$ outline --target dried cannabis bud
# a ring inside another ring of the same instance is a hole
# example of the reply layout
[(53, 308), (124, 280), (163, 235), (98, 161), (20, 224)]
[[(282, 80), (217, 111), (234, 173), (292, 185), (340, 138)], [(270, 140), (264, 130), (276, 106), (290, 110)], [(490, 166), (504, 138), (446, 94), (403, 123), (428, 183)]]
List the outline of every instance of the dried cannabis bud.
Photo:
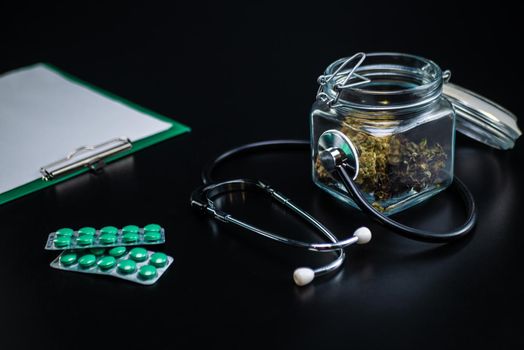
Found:
[[(374, 195), (375, 201), (374, 206), (380, 210), (385, 210), (377, 203), (411, 190), (420, 191), (431, 185), (437, 185), (445, 179), (443, 172), (446, 166), (447, 155), (440, 144), (428, 145), (427, 139), (423, 139), (418, 143), (408, 140), (404, 135), (375, 136), (359, 131), (358, 120), (348, 117), (340, 130), (350, 138), (357, 148), (359, 155), (359, 163), (360, 169), (356, 182), (362, 191)], [(320, 180), (327, 183), (335, 181), (325, 169), (317, 157), (315, 165)]]

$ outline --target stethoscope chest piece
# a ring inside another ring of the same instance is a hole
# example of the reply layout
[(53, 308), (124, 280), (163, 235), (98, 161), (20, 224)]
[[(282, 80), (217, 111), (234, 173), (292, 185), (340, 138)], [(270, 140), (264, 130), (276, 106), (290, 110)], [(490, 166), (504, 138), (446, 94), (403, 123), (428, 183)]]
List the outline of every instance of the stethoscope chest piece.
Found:
[(357, 149), (348, 137), (343, 133), (335, 129), (331, 129), (322, 133), (318, 141), (318, 152), (320, 160), (328, 172), (333, 172), (337, 166), (344, 164), (350, 168), (354, 172), (353, 179), (354, 181), (357, 177), (359, 172), (359, 159)]

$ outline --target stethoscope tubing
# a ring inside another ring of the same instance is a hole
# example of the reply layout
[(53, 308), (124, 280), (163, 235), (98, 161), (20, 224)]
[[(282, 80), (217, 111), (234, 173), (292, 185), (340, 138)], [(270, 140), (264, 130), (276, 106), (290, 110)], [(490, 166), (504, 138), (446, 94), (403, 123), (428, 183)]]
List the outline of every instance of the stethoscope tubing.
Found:
[[(303, 268), (295, 270), (294, 278), (297, 284), (304, 285), (298, 282), (295, 276), (299, 270), (309, 270), (315, 277), (333, 272), (342, 266), (346, 256), (343, 249), (359, 241), (357, 234), (340, 240), (328, 229), (312, 216), (295, 205), (287, 198), (259, 180), (240, 179), (221, 181), (217, 182), (214, 178), (213, 174), (217, 166), (225, 161), (238, 156), (260, 151), (309, 150), (310, 142), (306, 140), (270, 140), (247, 144), (224, 152), (204, 168), (201, 175), (204, 185), (192, 193), (191, 204), (202, 209), (215, 218), (225, 222), (234, 224), (277, 242), (296, 247), (318, 252), (336, 252), (336, 258), (330, 263), (315, 269)], [(284, 236), (258, 228), (221, 211), (214, 206), (212, 192), (219, 194), (235, 190), (248, 190), (254, 188), (263, 189), (275, 199), (292, 210), (316, 228), (329, 242), (308, 242), (290, 239)], [(467, 218), (464, 224), (454, 230), (446, 232), (432, 232), (407, 226), (381, 213), (369, 203), (354, 181), (350, 173), (354, 169), (348, 164), (343, 162), (336, 165), (332, 172), (337, 175), (352, 198), (359, 208), (391, 231), (410, 239), (430, 243), (448, 243), (462, 238), (472, 232), (477, 220), (477, 209), (472, 194), (461, 180), (455, 176), (451, 186), (458, 193), (465, 204), (467, 213)], [(335, 157), (332, 163), (336, 163)]]

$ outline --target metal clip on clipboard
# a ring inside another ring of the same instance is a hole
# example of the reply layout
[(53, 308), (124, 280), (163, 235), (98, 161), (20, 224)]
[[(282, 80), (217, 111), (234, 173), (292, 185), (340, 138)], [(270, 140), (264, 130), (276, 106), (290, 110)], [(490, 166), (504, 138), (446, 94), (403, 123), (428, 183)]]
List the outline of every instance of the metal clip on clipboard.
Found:
[(40, 172), (43, 180), (48, 181), (52, 180), (58, 177), (72, 172), (81, 168), (86, 167), (96, 171), (99, 170), (105, 166), (105, 159), (118, 153), (131, 149), (132, 145), (131, 141), (125, 137), (119, 137), (97, 145), (85, 146), (78, 148), (66, 155), (66, 157), (55, 162), (49, 164), (40, 168)]

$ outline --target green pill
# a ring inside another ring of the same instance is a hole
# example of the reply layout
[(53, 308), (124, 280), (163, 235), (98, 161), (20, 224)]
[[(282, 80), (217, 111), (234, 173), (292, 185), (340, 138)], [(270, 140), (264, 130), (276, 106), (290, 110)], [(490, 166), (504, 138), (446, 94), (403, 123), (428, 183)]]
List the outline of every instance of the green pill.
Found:
[(122, 228), (122, 233), (139, 233), (139, 227), (135, 225), (128, 225)]
[(91, 227), (83, 227), (78, 230), (78, 235), (80, 236), (87, 235), (91, 235), (91, 236), (95, 235), (96, 231), (95, 228)]
[(160, 232), (161, 228), (161, 226), (157, 224), (149, 224), (144, 227), (144, 232)]
[(113, 226), (107, 226), (100, 229), (100, 233), (103, 234), (111, 234), (116, 235), (118, 232), (118, 228), (117, 228)]
[(54, 245), (58, 248), (60, 248), (68, 246), (71, 242), (71, 238), (69, 237), (57, 237), (54, 241)]
[(167, 257), (164, 253), (156, 252), (151, 255), (149, 263), (154, 266), (157, 267), (164, 267), (167, 263)]
[(129, 254), (130, 258), (134, 260), (135, 261), (141, 262), (146, 260), (148, 258), (148, 254), (146, 249), (139, 247), (131, 249), (131, 250)]
[(70, 237), (73, 235), (74, 231), (70, 228), (62, 228), (56, 231), (56, 236), (59, 237)]
[(99, 240), (102, 244), (112, 244), (116, 242), (117, 237), (115, 234), (111, 234), (108, 233), (100, 235)]
[(90, 252), (95, 255), (98, 256), (104, 254), (105, 250), (104, 248), (94, 248), (90, 249)]
[(139, 270), (138, 274), (139, 278), (140, 278), (144, 280), (149, 280), (155, 278), (157, 275), (157, 270), (154, 266), (148, 265), (143, 265)]
[(79, 258), (78, 262), (81, 267), (84, 268), (88, 268), (92, 266), (96, 263), (96, 256), (92, 254), (87, 254)]
[(122, 237), (122, 241), (126, 243), (133, 243), (137, 241), (139, 237), (140, 236), (136, 233), (124, 233)]
[(77, 261), (77, 254), (75, 253), (68, 253), (60, 256), (59, 260), (61, 264), (65, 266), (69, 266), (73, 264)]
[(79, 245), (83, 246), (90, 245), (93, 243), (94, 237), (91, 235), (82, 235), (84, 236), (80, 236), (76, 239), (76, 243)]
[(98, 262), (98, 267), (103, 270), (107, 270), (115, 266), (116, 262), (116, 259), (112, 256), (103, 256)]
[(146, 232), (144, 235), (144, 240), (148, 242), (152, 242), (160, 240), (161, 236), (160, 232)]
[(109, 250), (109, 255), (113, 257), (119, 257), (125, 254), (126, 250), (126, 248), (121, 246), (119, 247), (115, 247)]
[(136, 264), (134, 261), (130, 260), (124, 260), (120, 261), (117, 267), (118, 271), (123, 274), (130, 274), (136, 271)]

